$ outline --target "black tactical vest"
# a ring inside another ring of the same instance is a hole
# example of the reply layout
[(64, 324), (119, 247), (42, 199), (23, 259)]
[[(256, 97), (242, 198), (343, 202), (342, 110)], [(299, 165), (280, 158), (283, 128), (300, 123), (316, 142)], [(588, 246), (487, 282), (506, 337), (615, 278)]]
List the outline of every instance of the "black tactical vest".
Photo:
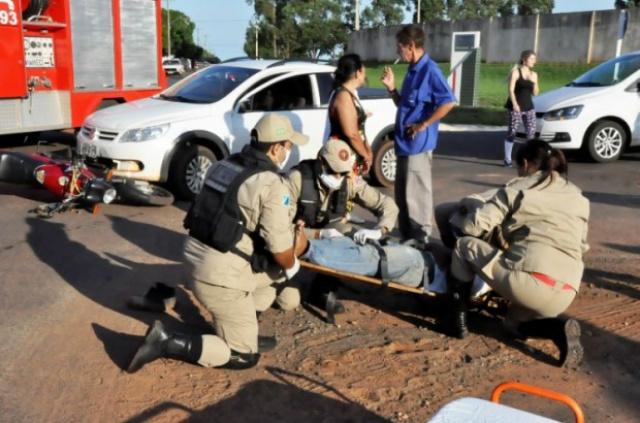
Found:
[(184, 227), (189, 230), (190, 236), (221, 252), (228, 252), (237, 244), (245, 233), (253, 237), (246, 227), (246, 220), (238, 205), (237, 197), (239, 186), (250, 177), (260, 172), (268, 171), (277, 172), (277, 168), (266, 155), (246, 145), (241, 154), (234, 154), (225, 160), (215, 163), (209, 171), (202, 189), (193, 203), (184, 221)]
[(348, 186), (347, 177), (345, 177), (340, 189), (329, 193), (329, 205), (326, 211), (321, 210), (322, 202), (320, 198), (320, 191), (318, 185), (319, 175), (322, 170), (321, 163), (317, 160), (306, 160), (299, 163), (294, 169), (300, 171), (302, 179), (300, 198), (298, 199), (296, 216), (294, 222), (301, 218), (304, 221), (306, 226), (315, 229), (324, 228), (327, 224), (342, 219), (347, 214)]

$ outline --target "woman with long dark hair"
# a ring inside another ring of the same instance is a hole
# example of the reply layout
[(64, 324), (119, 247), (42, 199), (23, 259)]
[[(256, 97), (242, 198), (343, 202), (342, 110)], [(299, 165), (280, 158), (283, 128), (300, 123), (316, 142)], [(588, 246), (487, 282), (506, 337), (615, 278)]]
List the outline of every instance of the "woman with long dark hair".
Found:
[(509, 95), (505, 107), (508, 111), (508, 132), (504, 144), (504, 163), (506, 167), (512, 167), (512, 152), (514, 139), (520, 123), (523, 123), (527, 140), (535, 138), (536, 118), (536, 114), (533, 102), (533, 97), (538, 95), (539, 90), (537, 73), (532, 70), (536, 62), (537, 56), (533, 50), (526, 50), (521, 53), (520, 60), (512, 69), (508, 77), (508, 91)]
[(373, 158), (371, 147), (365, 138), (364, 124), (368, 114), (360, 102), (357, 93), (357, 89), (365, 84), (366, 70), (358, 54), (346, 54), (339, 59), (334, 75), (334, 90), (331, 96), (328, 109), (330, 126), (329, 137), (347, 142), (355, 153), (357, 173), (367, 173), (372, 164)]
[(568, 181), (568, 165), (562, 152), (553, 148), (545, 141), (534, 139), (523, 145), (516, 154), (519, 177), (511, 181), (482, 205), (465, 217), (461, 225), (462, 237), (457, 240), (452, 258), (451, 269), (453, 290), (451, 330), (453, 335), (463, 338), (468, 335), (466, 310), (472, 281), (477, 274), (503, 297), (512, 302), (505, 323), (507, 329), (520, 338), (535, 337), (552, 339), (560, 351), (560, 365), (576, 364), (581, 360), (583, 349), (579, 342), (580, 328), (577, 320), (557, 318), (573, 301), (579, 289), (584, 268), (582, 256), (589, 249), (586, 241), (589, 213), (589, 202), (575, 185)]

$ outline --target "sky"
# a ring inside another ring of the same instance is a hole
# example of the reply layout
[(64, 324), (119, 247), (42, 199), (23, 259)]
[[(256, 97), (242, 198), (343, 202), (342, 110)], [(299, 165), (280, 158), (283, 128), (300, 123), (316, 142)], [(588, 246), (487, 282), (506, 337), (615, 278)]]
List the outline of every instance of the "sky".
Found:
[[(208, 51), (212, 52), (222, 60), (246, 55), (243, 49), (245, 38), (246, 30), (251, 21), (253, 14), (253, 8), (247, 4), (245, 0), (161, 0), (163, 7), (184, 12), (196, 25), (196, 32), (194, 36), (196, 43), (205, 47)], [(554, 13), (561, 13), (613, 9), (614, 0), (555, 0)], [(368, 0), (361, 0), (361, 8), (369, 4)], [(409, 24), (411, 17), (407, 15), (404, 20)]]

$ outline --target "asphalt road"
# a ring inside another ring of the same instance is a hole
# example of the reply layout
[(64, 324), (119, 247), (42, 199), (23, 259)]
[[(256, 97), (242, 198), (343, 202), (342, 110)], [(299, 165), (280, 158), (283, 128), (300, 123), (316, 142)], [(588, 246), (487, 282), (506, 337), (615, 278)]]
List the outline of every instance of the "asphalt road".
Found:
[[(159, 208), (136, 207), (119, 204), (103, 205), (95, 216), (85, 212), (69, 212), (46, 220), (35, 217), (27, 212), (37, 205), (54, 199), (45, 189), (0, 183), (0, 340), (0, 407), (7, 421), (77, 421), (83, 407), (94, 407), (79, 400), (72, 404), (67, 399), (76, 397), (67, 392), (67, 383), (85, 384), (76, 389), (98, 390), (98, 396), (111, 395), (118, 398), (122, 382), (134, 392), (141, 391), (135, 378), (126, 379), (126, 383), (113, 373), (114, 364), (124, 366), (136, 341), (128, 334), (126, 348), (113, 350), (113, 345), (123, 345), (113, 339), (104, 342), (103, 336), (118, 337), (103, 327), (116, 327), (125, 333), (141, 333), (149, 318), (125, 308), (126, 298), (157, 281), (182, 282), (181, 252), (186, 233), (181, 225), (188, 203), (182, 202)], [(619, 162), (604, 165), (571, 161), (569, 175), (591, 201), (590, 245), (589, 261), (607, 260), (607, 274), (636, 274), (640, 263), (638, 212), (640, 204), (640, 152), (626, 154)], [(502, 133), (476, 133), (443, 132), (433, 162), (435, 202), (454, 201), (465, 195), (497, 187), (515, 176), (515, 170), (501, 167)], [(73, 145), (72, 135), (46, 134), (60, 144)], [(109, 421), (122, 421), (123, 417), (112, 415), (109, 406), (99, 414)], [(590, 269), (585, 281), (594, 280), (603, 274)], [(71, 361), (77, 364), (74, 375), (66, 375)], [(357, 213), (372, 223), (372, 215), (359, 209)], [(141, 393), (141, 401), (152, 402), (156, 397)], [(32, 408), (27, 398), (39, 398)], [(64, 389), (58, 401), (55, 389)], [(612, 282), (598, 282), (607, 289)], [(108, 382), (102, 386), (103, 375)]]
[[(0, 264), (2, 268), (0, 289), (3, 306), (0, 310), (0, 320), (29, 317), (23, 311), (36, 304), (53, 301), (69, 287), (64, 282), (69, 278), (76, 281), (86, 270), (82, 264), (67, 267), (64, 275), (58, 274), (59, 289), (50, 292), (47, 283), (28, 298), (15, 298), (10, 286), (49, 280), (56, 271), (48, 261), (66, 261), (65, 244), (70, 243), (93, 254), (109, 253), (140, 263), (145, 270), (138, 277), (151, 279), (164, 272), (152, 264), (161, 261), (179, 262), (184, 231), (181, 225), (188, 204), (184, 202), (161, 208), (136, 207), (118, 204), (102, 205), (98, 215), (90, 215), (84, 212), (72, 212), (56, 216), (50, 220), (35, 219), (28, 211), (42, 202), (56, 200), (47, 191), (38, 187), (29, 187), (0, 183), (0, 218), (2, 222), (2, 236), (0, 242)], [(574, 161), (570, 163), (569, 179), (579, 186), (591, 201), (591, 215), (589, 241), (593, 250), (615, 250), (638, 253), (640, 190), (640, 153), (628, 153), (619, 162), (608, 164), (597, 164)], [(490, 132), (475, 133), (443, 132), (434, 158), (434, 203), (454, 201), (466, 195), (501, 186), (515, 175), (515, 170), (501, 167), (502, 134)], [(57, 245), (61, 248), (54, 248), (45, 256), (38, 255), (37, 245)], [(59, 141), (74, 144), (71, 135), (50, 134)], [(99, 244), (106, 251), (92, 251), (94, 247), (87, 244), (86, 240), (100, 240)], [(356, 210), (357, 214), (372, 222), (374, 218), (366, 211)], [(392, 196), (393, 190), (383, 190)]]

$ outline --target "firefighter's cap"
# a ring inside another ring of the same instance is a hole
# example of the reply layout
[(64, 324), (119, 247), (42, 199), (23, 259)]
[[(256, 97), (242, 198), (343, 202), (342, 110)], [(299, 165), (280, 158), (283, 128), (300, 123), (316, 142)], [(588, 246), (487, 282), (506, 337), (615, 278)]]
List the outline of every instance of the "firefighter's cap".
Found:
[(283, 115), (272, 113), (268, 113), (259, 120), (254, 128), (255, 134), (257, 137), (257, 141), (261, 143), (275, 143), (285, 141), (289, 141), (294, 144), (302, 146), (308, 143), (309, 137), (295, 131), (288, 117)]
[(353, 166), (351, 149), (347, 143), (341, 140), (333, 139), (329, 139), (319, 152), (319, 154), (326, 162), (334, 173), (343, 173), (350, 172)]

